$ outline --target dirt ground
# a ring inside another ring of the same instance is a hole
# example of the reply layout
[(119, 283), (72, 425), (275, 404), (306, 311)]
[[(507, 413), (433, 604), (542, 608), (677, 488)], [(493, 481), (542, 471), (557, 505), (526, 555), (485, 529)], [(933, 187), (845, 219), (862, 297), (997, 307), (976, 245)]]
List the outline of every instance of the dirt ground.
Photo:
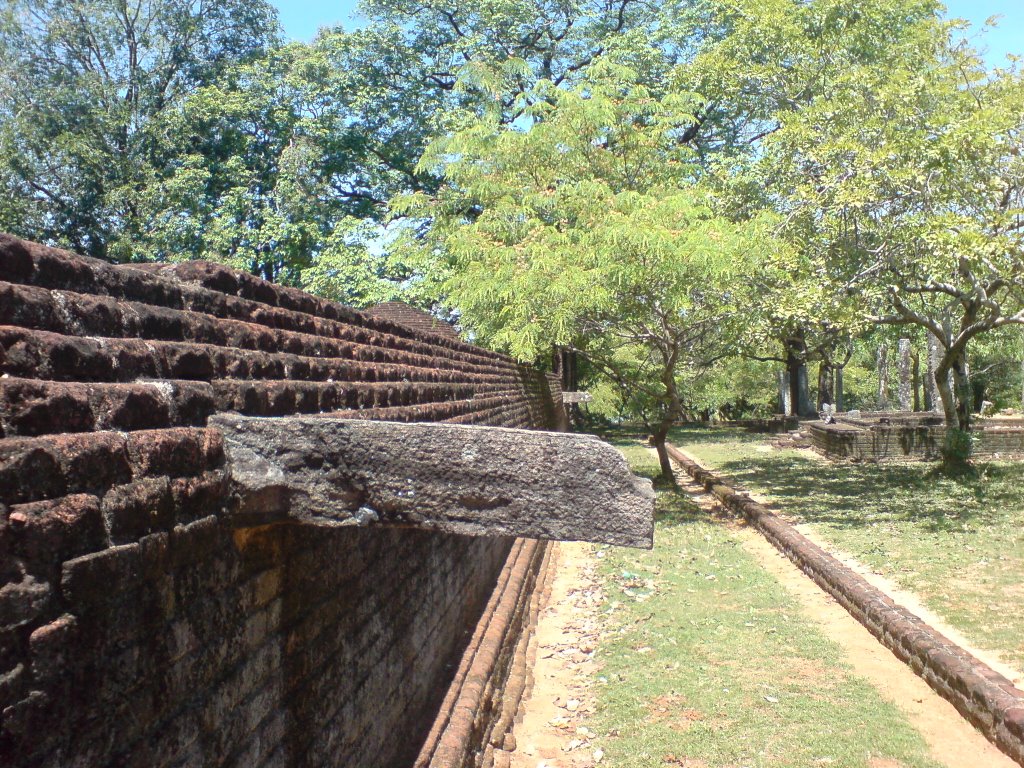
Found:
[[(603, 752), (592, 744), (587, 722), (596, 694), (593, 654), (602, 627), (596, 611), (602, 597), (595, 573), (597, 562), (595, 551), (589, 544), (557, 544), (550, 568), (556, 568), (545, 607), (540, 614), (534, 648), (533, 683), (523, 702), (515, 733), (518, 748), (511, 756), (511, 768), (592, 768), (603, 761)], [(874, 685), (883, 697), (897, 705), (924, 738), (935, 761), (950, 768), (1019, 768), (957, 713), (955, 709), (878, 642), (873, 636), (757, 532), (737, 523), (732, 532), (751, 555), (799, 600), (807, 616), (843, 649), (846, 662), (862, 677)], [(709, 510), (716, 504), (698, 485), (684, 483), (683, 488)], [(996, 659), (984, 659), (1017, 681), (1021, 677)], [(907, 601), (908, 607), (916, 611), (918, 606)]]
[(597, 562), (591, 545), (578, 543), (557, 543), (549, 567), (555, 569), (555, 578), (551, 581), (546, 603), (539, 616), (534, 645), (533, 682), (521, 706), (521, 718), (514, 730), (517, 747), (511, 758), (511, 768), (589, 768), (601, 761), (603, 755), (590, 744), (591, 731), (586, 726), (588, 716), (593, 710), (594, 650), (598, 641), (599, 626), (597, 613), (602, 597), (595, 575)]

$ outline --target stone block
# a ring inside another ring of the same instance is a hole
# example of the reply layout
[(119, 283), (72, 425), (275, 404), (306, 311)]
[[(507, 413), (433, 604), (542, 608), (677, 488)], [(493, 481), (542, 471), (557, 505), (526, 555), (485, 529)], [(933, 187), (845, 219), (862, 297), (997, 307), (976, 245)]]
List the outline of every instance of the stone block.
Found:
[(290, 520), (327, 525), (388, 525), (418, 527), (459, 534), (592, 541), (650, 548), (653, 540), (653, 492), (650, 481), (632, 476), (621, 453), (594, 436), (443, 424), (401, 424), (317, 417), (270, 419), (219, 415), (209, 423), (224, 432), (233, 497), (230, 506), (234, 524), (243, 526)]

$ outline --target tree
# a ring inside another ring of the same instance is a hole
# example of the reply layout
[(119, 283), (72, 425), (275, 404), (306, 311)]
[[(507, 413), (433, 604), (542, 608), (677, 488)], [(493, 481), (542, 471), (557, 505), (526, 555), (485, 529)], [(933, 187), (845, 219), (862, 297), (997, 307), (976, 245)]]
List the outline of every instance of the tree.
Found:
[(632, 70), (602, 59), (587, 68), (580, 86), (564, 90), (543, 82), (523, 99), (527, 125), (503, 125), (499, 109), (467, 117), (461, 130), (430, 145), (423, 163), (432, 171), (444, 173), (447, 184), (435, 195), (416, 194), (402, 201), (401, 213), (434, 221), (427, 238), (413, 244), (431, 265), (441, 260), (449, 276), (443, 287), (478, 340), (532, 360), (555, 344), (573, 346), (617, 385), (623, 402), (642, 414), (654, 436), (664, 475), (673, 475), (664, 446), (668, 428), (682, 415), (686, 396), (679, 383), (704, 371), (730, 350), (731, 322), (743, 300), (738, 276), (771, 250), (768, 220), (760, 218), (738, 225), (714, 213), (695, 173), (694, 150), (680, 139), (694, 122), (695, 95), (680, 89), (654, 98)]
[(92, 256), (126, 260), (147, 224), (138, 203), (159, 170), (157, 159), (160, 137), (154, 129), (159, 117), (195, 89), (209, 83), (228, 67), (257, 55), (276, 40), (277, 28), (274, 8), (264, 0), (208, 2), (197, 0), (75, 0), (10, 0), (0, 17), (0, 182), (10, 203), (0, 207), (0, 228), (35, 239), (62, 244)]
[(936, 339), (942, 352), (934, 373), (947, 426), (946, 462), (956, 465), (969, 455), (971, 412), (965, 351), (973, 339), (1007, 325), (1024, 323), (1024, 160), (1021, 155), (1024, 132), (1024, 83), (1016, 71), (987, 72), (974, 51), (956, 40), (954, 28), (933, 18), (920, 21), (892, 48), (887, 68), (852, 67), (835, 78), (820, 98), (788, 117), (768, 143), (767, 159), (781, 183), (790, 236), (809, 244), (831, 283), (857, 297), (867, 318), (877, 323), (919, 326)]
[[(707, 36), (682, 74), (705, 97), (707, 120), (695, 142), (705, 160), (705, 179), (715, 190), (716, 210), (739, 221), (765, 210), (779, 211), (792, 247), (784, 259), (762, 262), (762, 267), (745, 278), (750, 281), (747, 319), (742, 352), (753, 359), (781, 363), (788, 377), (788, 401), (799, 416), (814, 414), (807, 366), (819, 362), (820, 389), (834, 388), (833, 398), (842, 391), (839, 382), (853, 339), (868, 327), (860, 302), (822, 264), (832, 241), (815, 233), (815, 218), (798, 218), (787, 201), (787, 185), (801, 183), (801, 169), (781, 167), (768, 147), (779, 146), (790, 127), (825, 99), (841, 115), (845, 107), (835, 97), (837, 84), (858, 76), (884, 80), (891, 69), (901, 66), (908, 39), (919, 40), (921, 26), (932, 24), (941, 6), (931, 0), (811, 0), (744, 0), (714, 6), (706, 23), (721, 32)], [(813, 127), (802, 136), (811, 152), (816, 140)]]

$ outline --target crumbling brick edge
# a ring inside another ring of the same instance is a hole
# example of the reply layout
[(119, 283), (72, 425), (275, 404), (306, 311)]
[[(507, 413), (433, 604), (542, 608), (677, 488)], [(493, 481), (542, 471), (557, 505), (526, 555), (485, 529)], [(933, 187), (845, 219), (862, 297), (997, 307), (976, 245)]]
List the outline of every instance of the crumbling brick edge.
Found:
[(526, 684), (527, 648), (535, 626), (546, 579), (549, 573), (550, 545), (545, 541), (516, 539), (485, 609), (461, 658), (459, 666), (433, 724), (414, 764), (414, 768), (488, 768), (504, 764), (505, 750), (515, 749), (511, 731)]
[(999, 748), (1024, 767), (1024, 693), (1009, 680), (954, 643), (831, 556), (765, 507), (725, 484), (723, 479), (697, 464), (670, 443), (667, 452), (692, 478), (715, 496), (729, 509), (741, 515), (817, 584), (832, 596), (885, 646), (910, 667)]

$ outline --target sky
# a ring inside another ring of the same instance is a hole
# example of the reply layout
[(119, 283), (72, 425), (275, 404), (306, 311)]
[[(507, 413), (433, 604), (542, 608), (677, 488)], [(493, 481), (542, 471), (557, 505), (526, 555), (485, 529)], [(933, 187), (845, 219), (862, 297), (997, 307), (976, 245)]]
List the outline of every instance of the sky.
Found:
[[(972, 23), (973, 30), (981, 31), (981, 36), (973, 39), (977, 47), (988, 49), (986, 58), (990, 65), (1003, 65), (1006, 61), (1005, 56), (1008, 52), (1024, 56), (1024, 0), (946, 0), (950, 17), (965, 18)], [(355, 17), (357, 0), (274, 0), (285, 32), (292, 39), (310, 41), (320, 27), (340, 24), (349, 30), (359, 25), (359, 20)], [(1001, 16), (997, 29), (984, 29), (985, 20), (992, 16)]]

